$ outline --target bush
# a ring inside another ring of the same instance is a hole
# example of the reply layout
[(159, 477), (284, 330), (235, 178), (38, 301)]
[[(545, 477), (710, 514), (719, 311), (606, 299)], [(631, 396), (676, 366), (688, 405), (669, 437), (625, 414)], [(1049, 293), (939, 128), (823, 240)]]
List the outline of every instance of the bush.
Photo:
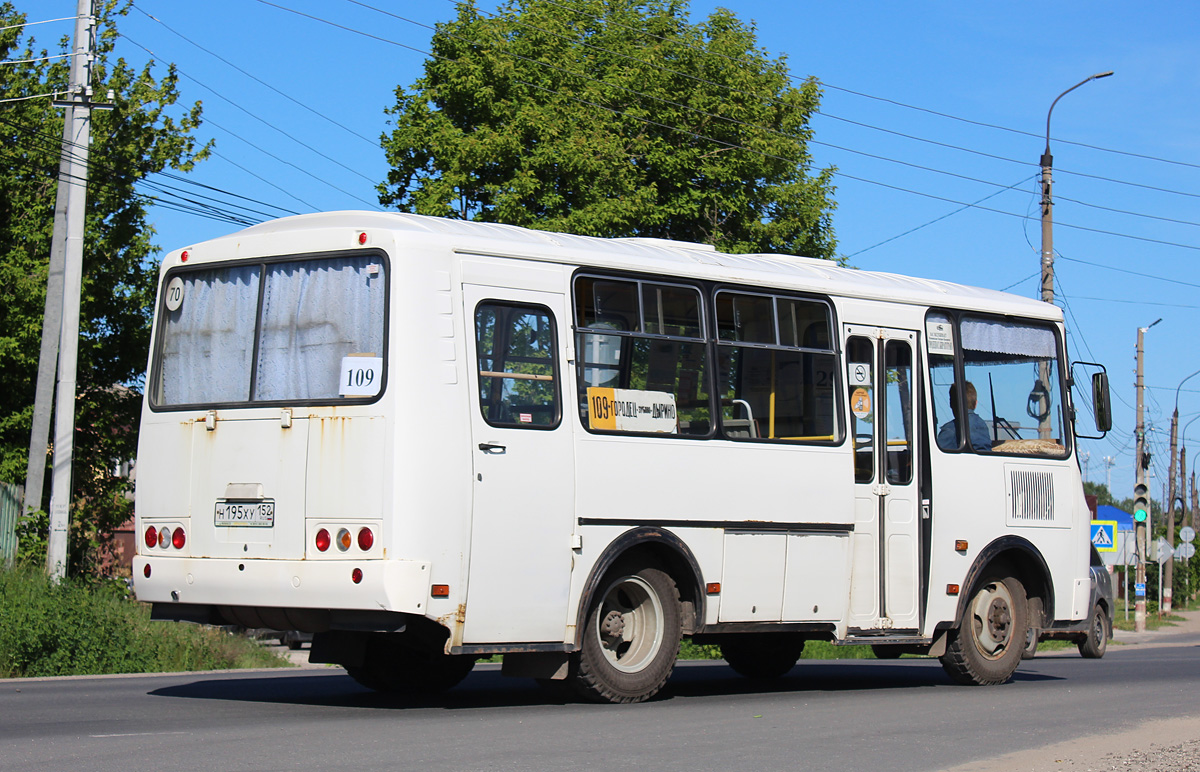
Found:
[(240, 635), (233, 635), (223, 630), (180, 623), (150, 621), (148, 607), (128, 598), (123, 581), (70, 579), (54, 585), (37, 569), (18, 568), (0, 572), (0, 677), (22, 677), (171, 671), (282, 666), (288, 663)]

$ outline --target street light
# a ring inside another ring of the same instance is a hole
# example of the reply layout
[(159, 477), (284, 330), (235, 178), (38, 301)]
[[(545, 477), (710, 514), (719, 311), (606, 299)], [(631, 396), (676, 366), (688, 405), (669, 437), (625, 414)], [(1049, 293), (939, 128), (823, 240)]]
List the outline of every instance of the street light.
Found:
[(1046, 129), (1046, 143), (1044, 152), (1040, 159), (1042, 195), (1041, 203), (1042, 209), (1042, 256), (1041, 265), (1042, 271), (1041, 300), (1052, 304), (1054, 299), (1053, 278), (1053, 269), (1052, 202), (1052, 164), (1053, 160), (1050, 150), (1050, 120), (1054, 107), (1063, 96), (1093, 80), (1113, 75), (1112, 71), (1092, 75), (1063, 92), (1053, 101), (1047, 114)]
[[(1181, 381), (1176, 390), (1174, 411), (1172, 418), (1172, 429), (1168, 480), (1167, 523), (1167, 538), (1170, 545), (1174, 548), (1175, 528), (1175, 505), (1177, 489), (1176, 484), (1176, 431), (1178, 427), (1178, 406), (1179, 394), (1184, 384), (1193, 377), (1200, 374), (1200, 369), (1186, 377)], [(1173, 591), (1173, 560), (1169, 560), (1165, 566), (1165, 575), (1166, 587), (1165, 596), (1160, 598), (1162, 610), (1171, 612)], [(1182, 467), (1180, 473), (1181, 478), (1183, 474)], [(1181, 507), (1181, 513), (1185, 507)]]

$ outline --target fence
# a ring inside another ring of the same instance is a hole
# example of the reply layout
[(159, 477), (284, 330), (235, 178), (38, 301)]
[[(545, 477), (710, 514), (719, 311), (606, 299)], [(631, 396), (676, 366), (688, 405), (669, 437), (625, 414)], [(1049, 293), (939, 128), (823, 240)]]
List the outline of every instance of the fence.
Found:
[(0, 483), (0, 564), (7, 566), (11, 565), (16, 555), (17, 544), (16, 531), (17, 521), (22, 509), (22, 490), (20, 486), (7, 483)]

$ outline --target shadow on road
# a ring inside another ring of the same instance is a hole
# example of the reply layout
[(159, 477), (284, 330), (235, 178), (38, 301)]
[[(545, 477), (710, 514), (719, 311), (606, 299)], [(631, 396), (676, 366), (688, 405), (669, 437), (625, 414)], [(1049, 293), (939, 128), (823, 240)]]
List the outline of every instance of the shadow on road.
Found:
[[(495, 667), (477, 669), (458, 687), (440, 695), (421, 697), (381, 694), (363, 688), (340, 669), (325, 673), (282, 671), (278, 674), (245, 676), (222, 674), (151, 691), (150, 695), (197, 700), (214, 700), (386, 710), (430, 708), (447, 709), (468, 709), (565, 704), (572, 700), (559, 689), (543, 688), (528, 679), (504, 678)], [(655, 698), (655, 702), (684, 698), (783, 693), (835, 693), (857, 691), (946, 687), (958, 689), (934, 660), (909, 659), (887, 662), (871, 660), (803, 661), (784, 677), (769, 681), (756, 681), (739, 676), (721, 662), (680, 662), (663, 692)], [(1061, 680), (1045, 674), (1017, 671), (1013, 682)]]

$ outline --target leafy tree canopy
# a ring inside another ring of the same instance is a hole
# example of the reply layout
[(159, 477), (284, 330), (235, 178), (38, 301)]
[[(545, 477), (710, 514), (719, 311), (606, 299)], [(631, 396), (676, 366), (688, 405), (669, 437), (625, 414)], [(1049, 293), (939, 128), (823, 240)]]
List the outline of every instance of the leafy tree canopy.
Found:
[(784, 59), (772, 59), (756, 45), (755, 29), (721, 8), (698, 24), (691, 23), (683, 0), (574, 0), (568, 6), (552, 0), (508, 0), (493, 14), (482, 14), (471, 1), (460, 4), (458, 18), (437, 27), (423, 77), (407, 90), (400, 86), (383, 145), (392, 168), (380, 191), (380, 201), (404, 211), (607, 237), (658, 237), (704, 242), (729, 252), (771, 251), (826, 258), (834, 257), (832, 169), (811, 172), (809, 118), (819, 105), (820, 92), (814, 79), (793, 87)]
[[(208, 146), (198, 147), (192, 134), (200, 120), (200, 104), (174, 109), (179, 96), (173, 66), (158, 80), (152, 74), (153, 61), (139, 70), (113, 55), (115, 19), (128, 11), (128, 1), (104, 0), (98, 12), (100, 22), (91, 86), (100, 102), (111, 88), (113, 109), (93, 112), (85, 231), (74, 480), (76, 521), (73, 525), (72, 571), (85, 569), (88, 538), (119, 524), (129, 513), (125, 481), (114, 475), (115, 463), (135, 457), (140, 385), (149, 343), (149, 324), (158, 263), (146, 212), (148, 200), (135, 189), (136, 182), (169, 167), (184, 171), (207, 155)], [(25, 62), (0, 66), (0, 127), (0, 335), (0, 479), (20, 483), (25, 479), (51, 242), (64, 111), (52, 105), (51, 93), (68, 91), (69, 57), (31, 62), (51, 56), (19, 27), (27, 20), (10, 1), (0, 3), (0, 60)], [(56, 52), (69, 52), (71, 40), (63, 37)]]

